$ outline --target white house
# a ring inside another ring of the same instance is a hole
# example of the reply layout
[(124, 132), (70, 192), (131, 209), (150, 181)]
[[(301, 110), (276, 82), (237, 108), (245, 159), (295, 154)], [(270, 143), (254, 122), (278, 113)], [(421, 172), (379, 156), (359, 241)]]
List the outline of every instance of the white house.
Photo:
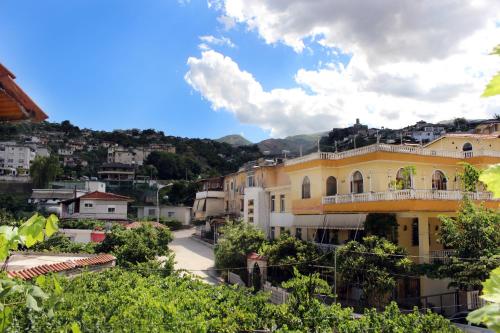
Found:
[(92, 219), (122, 221), (127, 220), (128, 207), (128, 203), (133, 201), (131, 198), (111, 193), (107, 193), (95, 191), (82, 196), (61, 202), (61, 218), (80, 219)]
[[(173, 219), (183, 223), (183, 225), (189, 225), (191, 222), (191, 207), (181, 206), (169, 206), (161, 205), (160, 208), (160, 217), (163, 218)], [(157, 206), (142, 206), (138, 208), (138, 219), (149, 218), (157, 218)]]

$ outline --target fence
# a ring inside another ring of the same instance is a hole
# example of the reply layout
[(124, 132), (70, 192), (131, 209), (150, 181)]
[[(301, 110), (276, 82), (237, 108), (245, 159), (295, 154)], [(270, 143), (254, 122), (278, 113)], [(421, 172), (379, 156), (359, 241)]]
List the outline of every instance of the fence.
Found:
[(275, 287), (271, 285), (272, 284), (266, 281), (263, 286), (263, 290), (266, 292), (270, 292), (271, 296), (270, 301), (274, 304), (281, 304), (286, 303), (289, 297), (289, 293), (284, 289), (279, 287)]
[(486, 303), (483, 299), (479, 297), (479, 291), (475, 290), (477, 291), (468, 291), (467, 294), (467, 306), (468, 310), (474, 310), (479, 308), (485, 305)]

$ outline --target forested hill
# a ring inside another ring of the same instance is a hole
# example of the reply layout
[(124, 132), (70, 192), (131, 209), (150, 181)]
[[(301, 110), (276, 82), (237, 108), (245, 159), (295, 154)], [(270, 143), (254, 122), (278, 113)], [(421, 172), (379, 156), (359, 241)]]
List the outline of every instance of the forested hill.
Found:
[[(146, 147), (156, 144), (170, 145), (175, 147), (175, 153), (159, 152), (152, 153), (144, 163), (154, 165), (160, 179), (195, 179), (202, 177), (221, 175), (236, 171), (243, 163), (262, 157), (259, 148), (255, 145), (236, 147), (209, 139), (185, 138), (165, 135), (162, 131), (158, 131), (151, 129), (141, 130), (137, 129), (106, 131), (96, 131), (88, 129), (81, 129), (67, 121), (57, 123), (43, 122), (39, 124), (24, 123), (20, 124), (0, 124), (0, 141), (12, 141), (25, 142), (34, 139), (40, 139), (48, 145), (52, 154), (57, 154), (59, 148), (67, 148), (76, 142), (84, 145), (83, 149), (74, 153), (76, 159), (87, 162), (87, 166), (76, 165), (76, 170), (69, 170), (65, 169), (65, 173), (70, 172), (76, 176), (96, 176), (97, 170), (101, 164), (106, 162), (108, 144), (117, 144), (126, 148)], [(149, 176), (151, 170), (144, 166), (139, 172)]]

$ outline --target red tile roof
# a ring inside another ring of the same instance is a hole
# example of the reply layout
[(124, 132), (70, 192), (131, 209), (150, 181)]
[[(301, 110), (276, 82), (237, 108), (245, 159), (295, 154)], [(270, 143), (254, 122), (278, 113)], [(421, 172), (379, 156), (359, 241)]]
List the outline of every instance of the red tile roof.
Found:
[(77, 199), (87, 199), (98, 200), (117, 201), (133, 201), (133, 199), (129, 197), (115, 194), (111, 193), (101, 192), (96, 191), (89, 193), (82, 196)]
[(47, 264), (16, 271), (11, 271), (7, 272), (7, 275), (12, 278), (18, 278), (24, 280), (30, 280), (38, 276), (49, 273), (55, 273), (63, 271), (86, 267), (87, 266), (93, 266), (106, 264), (114, 261), (117, 259), (115, 257), (109, 254), (101, 254), (91, 257), (74, 260), (70, 260), (63, 262), (51, 264)]
[(11, 120), (22, 120), (29, 119), (38, 122), (42, 121), (48, 118), (47, 116), (24, 91), (14, 82), (15, 76), (14, 74), (1, 64), (0, 65), (0, 95), (5, 96), (4, 103), (11, 104), (8, 100), (15, 102), (19, 107), (15, 114), (10, 108), (0, 109), (0, 119)]
[(146, 224), (156, 228), (166, 228), (166, 226), (160, 223), (156, 222), (133, 222), (124, 226), (126, 227), (124, 228), (130, 229), (134, 229), (139, 228), (144, 225)]

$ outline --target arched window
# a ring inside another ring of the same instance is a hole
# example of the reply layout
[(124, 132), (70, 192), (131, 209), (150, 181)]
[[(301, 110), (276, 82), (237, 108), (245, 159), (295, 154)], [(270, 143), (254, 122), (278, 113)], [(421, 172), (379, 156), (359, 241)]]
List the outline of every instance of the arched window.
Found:
[(412, 178), (410, 173), (403, 168), (400, 168), (397, 173), (396, 178), (396, 184), (398, 189), (408, 189), (412, 188)]
[(302, 185), (302, 199), (307, 199), (311, 197), (310, 188), (310, 182), (308, 176), (304, 177)]
[(337, 194), (337, 181), (335, 177), (331, 176), (327, 178), (326, 185), (326, 195), (328, 196), (332, 196)]
[(352, 175), (351, 188), (351, 193), (362, 193), (364, 192), (363, 187), (363, 177), (361, 173), (362, 172), (357, 171)]
[(433, 175), (432, 178), (432, 189), (437, 190), (447, 190), (447, 180), (443, 172), (436, 170)]
[(462, 151), (463, 150), (464, 152), (468, 151), (472, 151), (473, 148), (471, 143), (467, 142), (463, 145)]

